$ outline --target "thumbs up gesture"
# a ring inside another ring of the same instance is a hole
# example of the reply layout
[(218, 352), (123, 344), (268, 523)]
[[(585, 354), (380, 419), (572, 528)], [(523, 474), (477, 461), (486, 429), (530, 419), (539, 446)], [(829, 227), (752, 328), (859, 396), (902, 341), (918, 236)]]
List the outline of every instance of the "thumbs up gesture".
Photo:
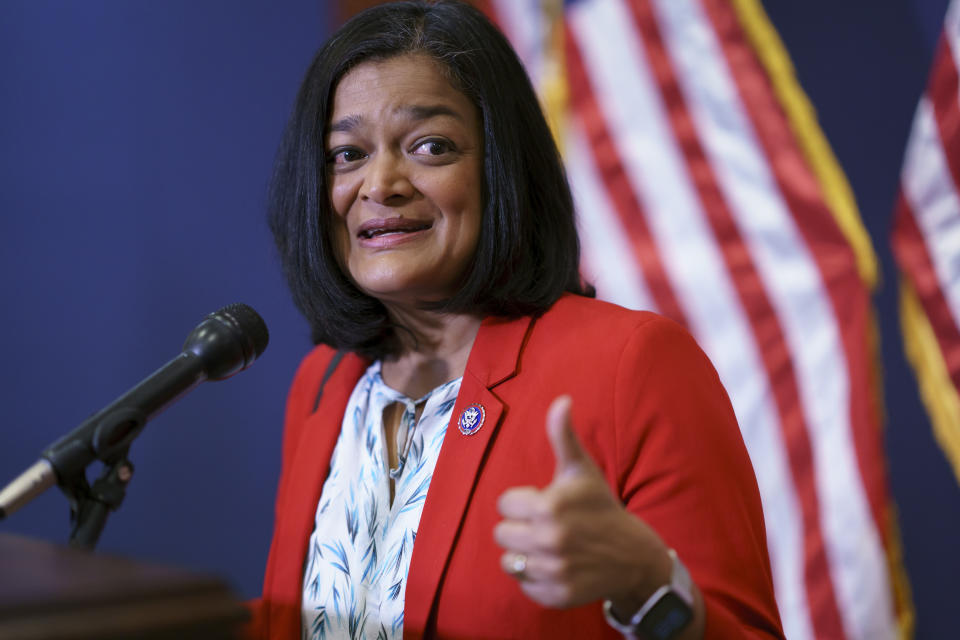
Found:
[(627, 511), (610, 490), (601, 472), (580, 443), (572, 427), (570, 397), (564, 396), (555, 399), (547, 412), (546, 429), (557, 466), (552, 480), (545, 488), (521, 487), (509, 489), (498, 499), (498, 508), (503, 520), (494, 529), (495, 540), (505, 550), (500, 560), (503, 570), (517, 579), (524, 593), (533, 600), (548, 607), (566, 608), (609, 598), (617, 611), (627, 612), (628, 619), (658, 587), (669, 582), (671, 567), (667, 547), (650, 526)]

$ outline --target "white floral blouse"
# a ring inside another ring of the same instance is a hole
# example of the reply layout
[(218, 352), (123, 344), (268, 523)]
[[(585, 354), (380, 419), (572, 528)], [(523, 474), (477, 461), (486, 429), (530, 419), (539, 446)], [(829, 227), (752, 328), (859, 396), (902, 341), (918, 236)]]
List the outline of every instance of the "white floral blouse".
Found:
[[(461, 383), (461, 378), (445, 383), (418, 400), (412, 400), (383, 383), (379, 361), (370, 366), (355, 387), (346, 408), (339, 438), (332, 456), (329, 475), (323, 487), (306, 558), (302, 604), (302, 639), (347, 638), (393, 639), (402, 637), (405, 586), (412, 550), (426, 495)], [(384, 436), (383, 409), (396, 402), (405, 408), (398, 428), (397, 447), (401, 461), (394, 471), (390, 471)], [(395, 498), (390, 502), (390, 474), (395, 476)], [(419, 422), (415, 423), (416, 406), (425, 402)]]

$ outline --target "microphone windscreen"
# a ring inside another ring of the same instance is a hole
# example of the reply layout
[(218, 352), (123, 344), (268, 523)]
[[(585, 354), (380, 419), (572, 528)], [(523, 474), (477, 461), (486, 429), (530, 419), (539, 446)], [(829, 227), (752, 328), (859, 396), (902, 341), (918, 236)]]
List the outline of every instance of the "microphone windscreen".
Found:
[(249, 360), (251, 362), (260, 356), (266, 348), (269, 340), (269, 332), (263, 319), (254, 309), (244, 303), (235, 303), (226, 306), (211, 314), (235, 327), (243, 337), (246, 347), (253, 353)]
[(184, 345), (184, 351), (190, 351), (201, 359), (207, 378), (213, 380), (224, 379), (250, 366), (264, 351), (269, 339), (269, 334), (265, 323), (258, 313), (246, 304), (236, 303), (224, 307), (208, 315), (189, 335)]

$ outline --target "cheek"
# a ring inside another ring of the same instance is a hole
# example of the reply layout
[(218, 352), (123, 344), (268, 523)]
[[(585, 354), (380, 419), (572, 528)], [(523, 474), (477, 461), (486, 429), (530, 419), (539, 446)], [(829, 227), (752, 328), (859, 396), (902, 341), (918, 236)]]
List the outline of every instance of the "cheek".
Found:
[(345, 217), (353, 199), (352, 193), (355, 189), (352, 185), (342, 178), (335, 175), (328, 177), (328, 195), (331, 206), (337, 217), (341, 219)]
[(346, 272), (346, 266), (350, 253), (350, 236), (343, 218), (336, 214), (333, 214), (331, 223), (329, 226), (329, 232), (331, 241), (339, 266)]
[(329, 191), (330, 217), (327, 227), (327, 231), (336, 256), (337, 261), (344, 273), (348, 273), (347, 264), (350, 253), (350, 234), (346, 221), (346, 212), (349, 205), (345, 204), (343, 189), (333, 185)]

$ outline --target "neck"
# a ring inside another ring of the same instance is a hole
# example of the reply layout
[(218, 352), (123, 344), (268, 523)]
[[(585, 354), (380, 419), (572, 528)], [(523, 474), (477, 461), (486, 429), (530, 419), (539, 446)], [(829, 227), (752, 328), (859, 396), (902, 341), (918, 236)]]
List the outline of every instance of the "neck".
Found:
[(412, 312), (396, 309), (389, 309), (392, 319), (402, 328), (397, 332), (402, 346), (401, 353), (383, 360), (382, 373), (385, 383), (413, 399), (421, 397), (439, 385), (463, 375), (471, 348), (481, 323), (481, 317), (463, 314), (447, 314), (417, 310)]

